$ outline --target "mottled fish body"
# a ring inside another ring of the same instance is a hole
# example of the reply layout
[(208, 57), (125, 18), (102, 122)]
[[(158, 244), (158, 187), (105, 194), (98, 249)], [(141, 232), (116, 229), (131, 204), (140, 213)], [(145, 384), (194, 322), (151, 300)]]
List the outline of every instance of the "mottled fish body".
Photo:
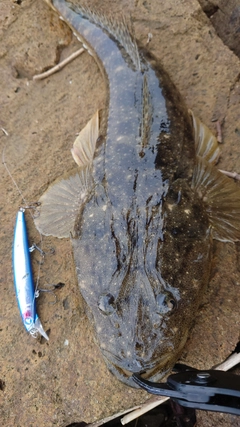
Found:
[[(145, 371), (147, 378), (159, 379), (167, 372), (177, 359), (184, 345), (204, 287), (208, 283), (211, 259), (211, 238), (234, 241), (240, 237), (240, 228), (236, 213), (240, 213), (240, 192), (229, 179), (221, 175), (212, 165), (217, 160), (219, 153), (216, 140), (207, 128), (188, 112), (177, 90), (157, 60), (143, 48), (139, 49), (130, 29), (124, 20), (105, 16), (86, 5), (76, 5), (60, 0), (46, 1), (70, 27), (95, 58), (105, 78), (108, 95), (107, 118), (104, 128), (105, 137), (95, 148), (99, 133), (99, 117), (97, 112), (80, 134), (73, 146), (72, 155), (80, 168), (78, 173), (52, 186), (41, 198), (42, 206), (40, 215), (35, 222), (40, 232), (66, 238), (71, 234), (80, 291), (86, 303), (88, 317), (93, 324), (98, 342), (109, 369), (121, 380), (132, 386), (131, 373)], [(221, 196), (221, 188), (226, 189)]]

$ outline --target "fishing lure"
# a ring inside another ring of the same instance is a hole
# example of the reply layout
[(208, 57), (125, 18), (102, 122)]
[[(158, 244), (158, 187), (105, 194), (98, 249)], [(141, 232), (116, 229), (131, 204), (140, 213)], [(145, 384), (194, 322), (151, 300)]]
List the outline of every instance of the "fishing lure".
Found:
[(15, 290), (19, 308), (23, 323), (27, 331), (34, 336), (39, 332), (46, 340), (50, 340), (43, 328), (36, 311), (36, 297), (31, 265), (30, 254), (25, 217), (23, 207), (17, 212), (14, 234), (12, 257)]

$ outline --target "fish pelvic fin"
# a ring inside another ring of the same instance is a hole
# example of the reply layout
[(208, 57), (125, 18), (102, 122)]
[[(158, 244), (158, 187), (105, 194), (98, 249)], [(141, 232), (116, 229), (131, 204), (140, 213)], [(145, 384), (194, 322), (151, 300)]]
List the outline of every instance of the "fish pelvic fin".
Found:
[(196, 151), (196, 155), (204, 159), (209, 163), (216, 164), (218, 160), (220, 155), (220, 151), (217, 139), (212, 133), (210, 129), (199, 120), (194, 114), (192, 110), (188, 110), (190, 115), (192, 119)]
[(205, 205), (209, 217), (209, 221), (212, 229), (212, 234), (214, 239), (222, 241), (235, 242), (240, 240), (240, 189), (234, 181), (223, 174), (204, 158), (198, 156), (197, 159), (193, 174), (192, 187), (202, 199)]
[(83, 167), (89, 166), (92, 162), (94, 155), (96, 144), (99, 134), (99, 111), (97, 111), (87, 124), (81, 131), (75, 141), (71, 150), (72, 155), (74, 160), (78, 166)]

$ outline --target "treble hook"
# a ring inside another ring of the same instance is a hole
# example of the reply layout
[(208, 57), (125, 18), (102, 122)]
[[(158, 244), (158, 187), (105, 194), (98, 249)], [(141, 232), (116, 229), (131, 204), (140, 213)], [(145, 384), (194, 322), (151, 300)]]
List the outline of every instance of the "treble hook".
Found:
[(55, 305), (57, 301), (57, 297), (55, 293), (55, 291), (62, 288), (65, 284), (61, 282), (60, 282), (56, 284), (48, 284), (44, 285), (47, 286), (52, 287), (52, 289), (48, 289), (38, 288), (35, 293), (35, 297), (38, 298), (40, 294), (40, 292), (44, 292), (53, 294), (55, 298), (55, 301), (53, 302), (49, 302), (49, 304), (54, 305)]

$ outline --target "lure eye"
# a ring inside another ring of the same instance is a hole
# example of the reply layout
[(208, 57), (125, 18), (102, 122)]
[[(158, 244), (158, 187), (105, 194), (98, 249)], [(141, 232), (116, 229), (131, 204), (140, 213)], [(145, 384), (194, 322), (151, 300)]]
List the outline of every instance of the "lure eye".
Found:
[(163, 314), (169, 313), (169, 314), (176, 308), (177, 304), (176, 300), (170, 292), (165, 292), (160, 294), (156, 297), (157, 307), (157, 312), (162, 315)]
[(115, 300), (112, 294), (108, 293), (100, 296), (98, 303), (98, 307), (105, 315), (109, 315), (113, 313), (115, 309), (114, 302)]

